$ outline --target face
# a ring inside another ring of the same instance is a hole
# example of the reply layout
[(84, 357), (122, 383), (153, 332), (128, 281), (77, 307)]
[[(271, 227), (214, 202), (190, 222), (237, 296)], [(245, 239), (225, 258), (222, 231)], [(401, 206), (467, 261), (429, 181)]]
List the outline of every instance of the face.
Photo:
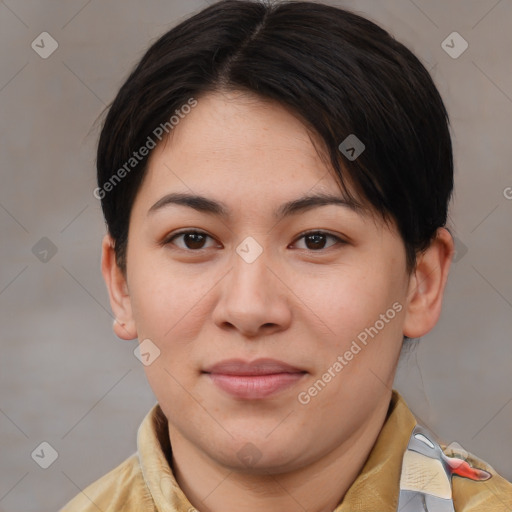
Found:
[[(171, 139), (154, 150), (131, 213), (127, 253), (126, 286), (129, 313), (127, 319), (140, 341), (149, 339), (161, 353), (144, 371), (169, 422), (171, 442), (181, 438), (211, 460), (230, 468), (247, 468), (248, 455), (255, 470), (282, 472), (310, 464), (351, 440), (380, 412), (387, 410), (401, 343), (410, 280), (406, 268), (404, 244), (396, 230), (365, 211), (346, 205), (337, 182), (320, 158), (304, 125), (281, 106), (239, 93), (218, 93), (198, 98), (198, 105), (174, 128)], [(299, 199), (322, 194), (337, 197), (339, 202), (311, 202), (293, 203)], [(186, 201), (187, 195), (202, 196), (209, 201)]]

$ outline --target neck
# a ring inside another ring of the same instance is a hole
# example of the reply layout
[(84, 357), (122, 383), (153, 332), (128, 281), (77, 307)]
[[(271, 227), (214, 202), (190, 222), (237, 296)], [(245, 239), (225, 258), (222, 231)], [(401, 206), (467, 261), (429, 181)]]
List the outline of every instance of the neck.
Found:
[(172, 445), (173, 467), (176, 480), (190, 502), (198, 510), (202, 512), (266, 511), (275, 512), (285, 510), (291, 512), (332, 512), (341, 501), (352, 484), (360, 473), (385, 421), (389, 403), (384, 403), (361, 428), (353, 432), (351, 436), (329, 453), (320, 455), (312, 464), (285, 472), (260, 471), (256, 474), (219, 464), (169, 425), (169, 433)]

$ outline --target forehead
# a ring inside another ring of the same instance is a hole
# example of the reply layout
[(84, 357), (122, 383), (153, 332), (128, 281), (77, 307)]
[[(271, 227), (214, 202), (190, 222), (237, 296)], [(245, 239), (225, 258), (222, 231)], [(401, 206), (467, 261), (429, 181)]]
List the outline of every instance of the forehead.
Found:
[(277, 194), (286, 190), (293, 194), (299, 194), (313, 188), (318, 192), (341, 193), (337, 180), (317, 149), (322, 145), (299, 119), (278, 103), (264, 100), (248, 93), (232, 92), (210, 93), (199, 98), (197, 106), (179, 121), (168, 138), (154, 149), (148, 163), (145, 188), (156, 193), (164, 187), (174, 185), (190, 192), (206, 188), (210, 191), (261, 194)]

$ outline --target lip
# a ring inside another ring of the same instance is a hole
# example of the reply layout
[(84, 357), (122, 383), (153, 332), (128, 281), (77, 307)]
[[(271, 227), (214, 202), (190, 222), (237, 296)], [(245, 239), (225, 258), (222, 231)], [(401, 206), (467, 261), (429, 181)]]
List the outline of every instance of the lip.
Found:
[(225, 360), (208, 367), (204, 371), (204, 373), (244, 376), (251, 376), (266, 375), (282, 373), (302, 373), (305, 371), (279, 360), (267, 358), (261, 358), (250, 362), (239, 359), (231, 359)]
[(249, 362), (239, 359), (230, 359), (214, 364), (203, 371), (217, 387), (235, 397), (243, 399), (261, 399), (269, 397), (292, 386), (301, 379), (308, 372), (278, 360), (270, 359), (259, 359)]

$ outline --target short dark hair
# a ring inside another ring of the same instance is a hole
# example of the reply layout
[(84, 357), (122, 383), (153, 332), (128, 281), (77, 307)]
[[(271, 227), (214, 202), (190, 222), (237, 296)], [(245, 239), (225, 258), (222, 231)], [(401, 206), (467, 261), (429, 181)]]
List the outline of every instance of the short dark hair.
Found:
[[(448, 206), (453, 186), (453, 158), (447, 111), (429, 73), (414, 54), (373, 22), (346, 10), (318, 3), (297, 1), (272, 3), (242, 0), (221, 0), (182, 22), (159, 38), (148, 50), (123, 85), (110, 107), (100, 135), (97, 156), (98, 190), (108, 230), (114, 241), (117, 261), (122, 269), (126, 269), (126, 249), (131, 209), (146, 170), (149, 154), (134, 160), (134, 151), (152, 142), (157, 127), (169, 126), (169, 120), (181, 107), (207, 93), (232, 90), (253, 93), (262, 98), (276, 101), (296, 114), (324, 142), (323, 150), (346, 197), (355, 199), (346, 186), (351, 184), (357, 196), (387, 221), (394, 220), (405, 244), (408, 271), (414, 270), (417, 254), (429, 246), (438, 228), (446, 225)], [(365, 150), (353, 161), (340, 151), (339, 146), (351, 133), (364, 143)]]

